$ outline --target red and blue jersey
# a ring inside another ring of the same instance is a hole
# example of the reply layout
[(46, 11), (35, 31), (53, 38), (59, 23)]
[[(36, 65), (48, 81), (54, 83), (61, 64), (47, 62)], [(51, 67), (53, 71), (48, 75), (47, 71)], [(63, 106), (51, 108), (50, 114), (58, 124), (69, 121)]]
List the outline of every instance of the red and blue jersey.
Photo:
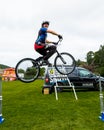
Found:
[(47, 28), (42, 27), (39, 31), (37, 39), (35, 43), (37, 43), (35, 44), (45, 43), (47, 35)]

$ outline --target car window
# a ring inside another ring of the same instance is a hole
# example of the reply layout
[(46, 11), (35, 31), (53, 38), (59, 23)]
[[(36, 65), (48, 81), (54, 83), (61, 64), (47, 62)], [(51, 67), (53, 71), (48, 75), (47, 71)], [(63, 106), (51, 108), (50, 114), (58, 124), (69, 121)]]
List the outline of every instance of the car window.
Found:
[(74, 77), (79, 76), (77, 74), (77, 70), (76, 69), (70, 74), (69, 75), (70, 77)]
[(87, 76), (91, 75), (90, 71), (82, 69), (80, 69), (79, 72), (79, 76), (82, 77), (89, 77)]

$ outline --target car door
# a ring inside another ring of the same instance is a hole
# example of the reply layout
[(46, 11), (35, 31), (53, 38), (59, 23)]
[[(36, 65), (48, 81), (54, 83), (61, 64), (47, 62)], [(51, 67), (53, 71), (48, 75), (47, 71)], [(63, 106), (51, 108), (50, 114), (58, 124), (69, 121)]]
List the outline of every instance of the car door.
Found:
[(95, 87), (94, 86), (93, 83), (94, 85), (95, 79), (93, 75), (89, 70), (85, 69), (79, 69), (78, 72), (79, 78), (80, 76), (80, 81), (82, 85), (82, 87), (91, 88)]
[(82, 86), (82, 80), (81, 80), (79, 75), (78, 74), (78, 68), (76, 67), (74, 71), (70, 74), (68, 75), (69, 79), (74, 85), (77, 89), (78, 88)]

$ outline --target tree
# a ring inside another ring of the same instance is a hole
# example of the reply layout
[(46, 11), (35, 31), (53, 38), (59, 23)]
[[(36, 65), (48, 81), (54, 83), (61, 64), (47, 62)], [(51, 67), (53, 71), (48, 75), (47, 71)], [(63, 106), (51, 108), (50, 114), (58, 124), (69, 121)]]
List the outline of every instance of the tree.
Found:
[(94, 60), (94, 55), (96, 54), (92, 51), (89, 51), (87, 54), (87, 61), (88, 65), (89, 65), (93, 64)]
[(44, 76), (45, 70), (45, 68), (43, 66), (41, 69), (40, 67), (40, 72), (39, 76)]
[(96, 72), (103, 76), (104, 76), (104, 46), (102, 45), (101, 44), (99, 50), (95, 52), (91, 51), (90, 50), (87, 54), (87, 59), (86, 57), (87, 61), (87, 65), (89, 66), (86, 66), (92, 70), (94, 70), (94, 72)]
[(103, 67), (104, 65), (104, 46), (101, 45), (99, 50), (96, 52), (95, 53), (94, 60), (95, 58), (94, 63), (94, 64), (98, 66), (99, 67)]

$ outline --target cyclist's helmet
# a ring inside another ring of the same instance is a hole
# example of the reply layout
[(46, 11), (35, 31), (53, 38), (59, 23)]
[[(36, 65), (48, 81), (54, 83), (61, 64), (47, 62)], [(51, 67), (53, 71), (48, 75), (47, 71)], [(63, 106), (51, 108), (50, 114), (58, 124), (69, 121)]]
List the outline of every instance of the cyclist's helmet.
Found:
[(42, 24), (42, 28), (44, 24), (48, 24), (49, 26), (49, 21), (43, 21)]

